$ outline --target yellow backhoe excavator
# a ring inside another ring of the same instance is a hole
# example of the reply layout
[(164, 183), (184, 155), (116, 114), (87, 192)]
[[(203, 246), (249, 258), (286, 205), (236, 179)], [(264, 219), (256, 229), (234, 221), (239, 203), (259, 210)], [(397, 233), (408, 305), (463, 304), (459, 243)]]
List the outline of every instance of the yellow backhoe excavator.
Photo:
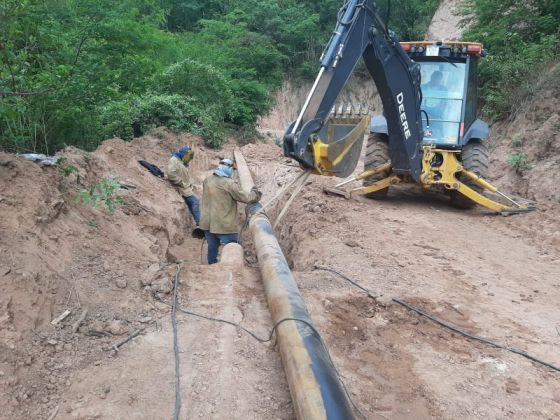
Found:
[[(363, 186), (343, 193), (347, 197), (365, 195), (371, 198), (384, 198), (390, 186), (402, 183), (416, 183), (425, 188), (442, 187), (449, 191), (452, 204), (464, 208), (478, 204), (504, 215), (527, 212), (536, 209), (526, 203), (520, 203), (502, 193), (485, 179), (488, 174), (487, 140), (489, 135), (489, 126), (477, 116), (477, 67), (479, 59), (486, 55), (482, 44), (470, 42), (399, 42), (395, 33), (389, 30), (378, 14), (374, 0), (348, 0), (338, 13), (336, 28), (322, 55), (320, 71), (297, 119), (290, 124), (284, 136), (284, 154), (297, 160), (302, 167), (312, 170), (316, 174), (346, 178), (353, 173), (360, 157), (366, 130), (370, 132), (365, 155), (365, 172), (338, 185), (335, 192), (341, 192), (340, 187), (353, 181), (363, 180)], [(383, 106), (384, 113), (370, 119), (368, 106), (334, 106), (336, 99), (348, 80), (361, 57), (378, 90)], [(500, 197), (495, 200), (482, 194), (485, 189)]]

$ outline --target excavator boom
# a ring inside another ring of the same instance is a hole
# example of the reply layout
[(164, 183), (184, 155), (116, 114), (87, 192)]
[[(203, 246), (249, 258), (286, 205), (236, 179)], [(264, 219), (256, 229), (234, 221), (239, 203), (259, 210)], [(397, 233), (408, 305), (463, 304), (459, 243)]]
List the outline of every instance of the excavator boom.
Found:
[[(324, 141), (319, 135), (329, 117), (339, 94), (349, 79), (360, 58), (362, 58), (378, 89), (384, 108), (389, 130), (389, 140), (394, 173), (411, 176), (417, 182), (421, 178), (421, 145), (423, 136), (420, 105), (420, 75), (419, 66), (411, 60), (403, 50), (395, 34), (387, 29), (377, 12), (376, 3), (370, 0), (349, 0), (339, 12), (335, 30), (321, 58), (321, 69), (297, 119), (288, 128), (284, 137), (284, 155), (294, 158), (305, 168), (313, 168), (321, 174), (344, 177), (353, 171), (357, 163), (356, 150), (358, 155), (365, 130), (341, 141), (336, 148), (344, 155), (316, 154)], [(344, 163), (348, 161), (353, 163), (349, 166)]]

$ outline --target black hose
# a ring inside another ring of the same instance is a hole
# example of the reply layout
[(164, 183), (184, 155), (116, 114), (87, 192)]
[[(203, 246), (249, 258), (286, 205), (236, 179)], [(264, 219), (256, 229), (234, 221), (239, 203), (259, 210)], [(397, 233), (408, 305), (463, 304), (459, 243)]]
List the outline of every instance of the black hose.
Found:
[(255, 333), (249, 330), (237, 323), (227, 320), (213, 317), (186, 310), (168, 303), (155, 294), (153, 294), (153, 297), (160, 302), (171, 307), (177, 311), (192, 316), (210, 321), (222, 323), (233, 326), (240, 329), (261, 343), (268, 343), (272, 340), (278, 326), (287, 321), (293, 321), (302, 323), (309, 327), (317, 336), (326, 353), (330, 363), (331, 364), (341, 383), (345, 393), (357, 414), (362, 418), (367, 420), (367, 418), (359, 409), (352, 399), (329, 353), (325, 342), (320, 334), (316, 329), (313, 324), (305, 320), (297, 318), (284, 318), (275, 323), (270, 332), (267, 338), (260, 337)]
[(177, 301), (178, 281), (181, 268), (180, 264), (177, 265), (177, 271), (175, 275), (173, 292), (172, 311), (171, 315), (173, 332), (173, 341), (175, 360), (175, 406), (173, 420), (179, 420), (179, 417), (181, 409), (181, 395), (180, 372), (180, 361), (178, 341), (177, 324), (176, 316), (177, 308)]
[(454, 326), (447, 322), (434, 317), (420, 309), (398, 299), (394, 298), (391, 300), (418, 314), (427, 318), (433, 322), (465, 337), (474, 340), (490, 345), (490, 346), (508, 351), (512, 353), (520, 355), (528, 359), (557, 371), (560, 371), (560, 367), (555, 366), (547, 362), (541, 360), (522, 351), (499, 344), (482, 337), (476, 336)]
[[(560, 368), (550, 363), (541, 360), (529, 354), (519, 350), (505, 346), (482, 337), (471, 334), (445, 321), (439, 319), (418, 308), (415, 307), (399, 299), (393, 298), (392, 301), (399, 304), (412, 311), (427, 318), (433, 322), (458, 334), (467, 338), (481, 342), (496, 348), (504, 350), (524, 357), (532, 361), (560, 372)], [(330, 268), (317, 266), (314, 268), (321, 270), (332, 272), (365, 292), (371, 297), (374, 296), (371, 292), (346, 276), (335, 270)]]

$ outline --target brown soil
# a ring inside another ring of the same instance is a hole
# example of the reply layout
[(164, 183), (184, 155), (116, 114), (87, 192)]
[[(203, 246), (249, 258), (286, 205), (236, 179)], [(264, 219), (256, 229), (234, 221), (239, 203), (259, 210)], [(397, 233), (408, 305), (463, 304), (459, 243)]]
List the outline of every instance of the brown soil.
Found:
[[(550, 219), (549, 211), (507, 218), (487, 214), (484, 210), (460, 211), (449, 208), (446, 196), (404, 187), (392, 189), (386, 201), (351, 200), (325, 195), (321, 188), (334, 185), (337, 181), (313, 176), (285, 217), (285, 222), (277, 233), (288, 256), (312, 316), (325, 336), (335, 360), (358, 405), (370, 418), (554, 418), (560, 415), (558, 374), (516, 355), (467, 340), (422, 319), (391, 302), (392, 297), (401, 298), (469, 331), (525, 351), (558, 365), (560, 358), (554, 349), (560, 344), (560, 312), (557, 305), (560, 294), (560, 242), (550, 239), (547, 231), (529, 231), (524, 225), (551, 224), (556, 231), (560, 226), (556, 219)], [(295, 177), (299, 170), (289, 163), (260, 165), (263, 155), (275, 153), (260, 146), (246, 146), (246, 152), (264, 192), (272, 191)], [(366, 297), (362, 292), (332, 274), (314, 269), (315, 265), (329, 266), (354, 279), (380, 297), (377, 301)], [(269, 212), (273, 220), (277, 209)], [(283, 162), (279, 152), (277, 162)]]
[(433, 17), (426, 35), (426, 39), (435, 41), (444, 40), (461, 40), (465, 28), (461, 21), (460, 10), (464, 2), (463, 0), (442, 0)]
[[(167, 181), (154, 177), (136, 162), (145, 159), (165, 169), (171, 151), (183, 144), (195, 145), (197, 152), (193, 168), (198, 186), (220, 156), (231, 155), (231, 146), (219, 152), (205, 150), (198, 139), (161, 130), (128, 144), (118, 139), (106, 141), (94, 154), (70, 149), (60, 153), (79, 169), (79, 176), (64, 177), (58, 168), (45, 168), (12, 155), (0, 154), (0, 393), (1, 419), (47, 418), (57, 410), (57, 419), (129, 418), (148, 419), (172, 417), (174, 403), (174, 368), (169, 308), (152, 297), (154, 293), (168, 302), (177, 260), (183, 260), (179, 301), (182, 307), (242, 323), (265, 338), (272, 327), (256, 268), (210, 267), (201, 263), (201, 241), (190, 238), (192, 224), (184, 203)], [(291, 403), (277, 352), (271, 344), (261, 344), (230, 326), (179, 315), (179, 345), (181, 350), (184, 418), (228, 418), (233, 412), (237, 418), (292, 418)], [(129, 187), (117, 192), (126, 202), (113, 216), (104, 209), (76, 203), (75, 196), (79, 189), (107, 176), (114, 176)], [(111, 347), (139, 328), (142, 334), (115, 352)], [(71, 331), (72, 325), (87, 306), (89, 313), (84, 324), (74, 335)], [(72, 313), (55, 327), (49, 322), (69, 308)]]
[[(313, 176), (288, 212), (277, 234), (292, 266), (308, 307), (356, 404), (370, 418), (557, 418), (560, 414), (560, 389), (556, 374), (521, 357), (458, 337), (390, 302), (397, 296), (461, 327), (560, 365), (559, 346), (560, 244), (541, 231), (526, 231), (526, 223), (553, 223), (546, 213), (506, 218), (488, 215), (479, 209), (463, 212), (449, 208), (444, 197), (407, 188), (392, 189), (386, 201), (352, 200), (323, 195), (322, 187), (336, 181)], [(130, 143), (112, 139), (90, 154), (71, 149), (62, 153), (81, 170), (79, 182), (86, 185), (109, 174), (136, 188), (118, 191), (127, 203), (114, 214), (74, 202), (78, 179), (10, 155), (0, 154), (0, 229), (1, 235), (0, 270), (0, 389), (1, 419), (47, 418), (58, 408), (57, 419), (170, 418), (174, 404), (174, 366), (169, 308), (152, 297), (154, 292), (167, 302), (177, 260), (183, 260), (179, 300), (182, 307), (241, 323), (265, 338), (271, 326), (258, 270), (254, 267), (210, 266), (201, 263), (201, 243), (187, 235), (192, 227), (183, 203), (166, 181), (155, 178), (135, 162), (142, 157), (164, 168), (171, 149), (188, 142), (198, 148), (193, 170), (199, 183), (220, 156), (231, 154), (232, 145), (217, 153), (202, 148), (198, 139), (161, 130)], [(183, 418), (293, 418), (293, 411), (278, 352), (273, 344), (261, 344), (232, 327), (179, 314)], [(242, 147), (256, 180), (267, 198), (300, 173), (293, 163), (282, 157), (280, 148), (267, 142)], [(315, 270), (316, 263), (335, 268), (380, 296), (375, 301), (331, 273)], [(91, 312), (77, 334), (71, 333), (71, 327), (85, 306)], [(138, 328), (142, 334), (115, 352), (110, 347)], [(49, 322), (68, 308), (72, 314), (55, 327)], [(244, 241), (246, 260), (254, 263), (252, 244)], [(274, 207), (268, 212), (273, 221), (279, 209)]]

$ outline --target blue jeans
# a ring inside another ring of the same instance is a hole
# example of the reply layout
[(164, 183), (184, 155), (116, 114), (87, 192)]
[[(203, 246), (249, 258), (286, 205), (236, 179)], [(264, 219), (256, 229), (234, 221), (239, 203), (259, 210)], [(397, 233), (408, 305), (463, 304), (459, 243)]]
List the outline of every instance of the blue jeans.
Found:
[(197, 226), (199, 225), (201, 216), (200, 213), (200, 204), (199, 199), (196, 195), (192, 195), (187, 197), (183, 197), (185, 202), (191, 213), (195, 221)]
[(218, 262), (218, 252), (220, 244), (225, 245), (229, 243), (238, 243), (239, 241), (237, 233), (229, 234), (215, 234), (205, 230), (205, 234), (208, 245), (208, 264), (214, 264)]

